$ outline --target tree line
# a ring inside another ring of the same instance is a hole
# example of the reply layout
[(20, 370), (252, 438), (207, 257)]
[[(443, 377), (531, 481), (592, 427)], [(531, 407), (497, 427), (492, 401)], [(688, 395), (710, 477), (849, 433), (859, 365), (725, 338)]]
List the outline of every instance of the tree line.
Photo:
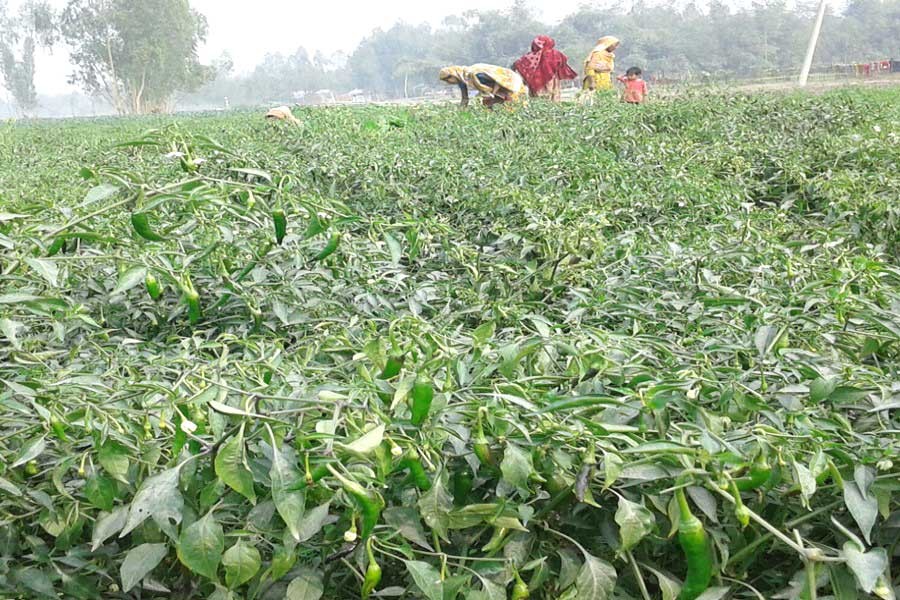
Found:
[[(271, 55), (251, 73), (240, 76), (221, 72), (214, 82), (193, 97), (219, 103), (224, 95), (241, 104), (269, 100), (289, 100), (295, 91), (328, 88), (338, 90), (363, 89), (384, 97), (408, 97), (439, 86), (436, 73), (442, 65), (488, 62), (508, 67), (527, 50), (534, 36), (543, 33), (553, 36), (577, 71), (600, 35), (613, 34), (624, 40), (617, 54), (621, 67), (640, 66), (650, 75), (669, 77), (715, 76), (746, 77), (773, 74), (793, 75), (802, 63), (816, 8), (816, 1), (789, 5), (785, 0), (758, 0), (748, 8), (733, 10), (727, 2), (715, 0), (703, 8), (694, 3), (684, 8), (638, 1), (627, 11), (615, 6), (584, 7), (554, 25), (540, 22), (525, 2), (517, 2), (505, 10), (471, 11), (446, 18), (439, 27), (399, 22), (390, 28), (374, 30), (343, 62), (310, 55), (302, 48), (291, 56)], [(829, 13), (816, 57), (818, 66), (900, 57), (900, 0), (852, 0), (842, 13)]]
[[(376, 29), (348, 55), (327, 56), (300, 48), (290, 55), (270, 54), (249, 73), (236, 74), (228, 54), (208, 65), (201, 65), (196, 52), (207, 36), (206, 18), (191, 8), (188, 0), (71, 0), (61, 13), (54, 13), (43, 0), (28, 0), (18, 15), (8, 15), (4, 0), (0, 0), (0, 43), (0, 75), (23, 112), (34, 108), (37, 99), (33, 84), (35, 47), (66, 43), (73, 61), (72, 80), (88, 93), (104, 98), (121, 114), (166, 110), (176, 97), (181, 104), (221, 104), (226, 96), (236, 105), (288, 100), (324, 88), (341, 91), (358, 88), (382, 97), (405, 97), (437, 87), (436, 72), (442, 65), (487, 62), (509, 66), (528, 49), (532, 38), (541, 33), (552, 35), (577, 70), (597, 38), (608, 33), (624, 40), (618, 55), (619, 65), (640, 65), (649, 75), (685, 77), (700, 75), (743, 77), (777, 73), (792, 74), (802, 61), (816, 5), (814, 0), (787, 5), (786, 0), (757, 0), (748, 8), (735, 9), (721, 0), (679, 8), (637, 0), (627, 11), (613, 5), (584, 6), (555, 25), (541, 22), (522, 0), (503, 10), (476, 10), (448, 17), (438, 26), (399, 22), (387, 29)], [(900, 0), (851, 0), (842, 12), (829, 14), (817, 55), (819, 66), (900, 57)]]

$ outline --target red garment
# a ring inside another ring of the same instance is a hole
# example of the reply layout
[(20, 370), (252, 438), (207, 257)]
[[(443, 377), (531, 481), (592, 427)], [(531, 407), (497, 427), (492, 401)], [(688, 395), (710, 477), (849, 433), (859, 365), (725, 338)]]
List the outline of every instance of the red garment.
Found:
[(514, 64), (514, 68), (524, 79), (532, 95), (536, 95), (541, 92), (554, 77), (561, 79), (575, 79), (578, 75), (567, 63), (568, 57), (563, 53), (555, 49), (555, 42), (552, 38), (542, 35), (534, 39), (531, 46), (532, 51), (522, 57)]
[(624, 76), (622, 76), (617, 79), (624, 84), (625, 90), (622, 98), (624, 102), (636, 104), (643, 103), (645, 97), (648, 93), (647, 83), (641, 78), (631, 80)]

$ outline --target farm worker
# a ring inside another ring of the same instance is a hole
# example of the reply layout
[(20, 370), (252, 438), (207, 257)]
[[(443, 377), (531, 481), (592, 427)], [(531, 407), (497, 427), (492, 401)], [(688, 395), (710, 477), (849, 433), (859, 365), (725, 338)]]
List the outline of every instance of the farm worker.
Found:
[(614, 52), (620, 44), (620, 40), (612, 36), (605, 36), (599, 40), (585, 61), (584, 66), (583, 92), (590, 92), (607, 91), (613, 89), (611, 75), (614, 69), (615, 56)]
[(266, 119), (285, 121), (299, 126), (300, 122), (293, 114), (288, 106), (280, 106), (270, 110), (265, 114)]
[(512, 70), (490, 64), (477, 64), (470, 66), (451, 66), (441, 69), (439, 76), (440, 80), (452, 85), (457, 85), (462, 93), (461, 107), (467, 106), (469, 101), (468, 92), (469, 88), (476, 90), (482, 95), (484, 106), (490, 108), (498, 104), (523, 102), (526, 98), (526, 86), (521, 76)]
[(555, 48), (555, 40), (542, 34), (533, 40), (531, 46), (531, 52), (521, 57), (514, 65), (515, 70), (523, 77), (529, 89), (531, 96), (540, 96), (548, 98), (554, 102), (559, 102), (561, 98), (561, 80), (571, 80), (576, 78), (577, 74), (568, 64), (568, 57), (563, 53)]
[(624, 84), (625, 88), (622, 100), (627, 103), (634, 104), (642, 104), (648, 94), (648, 90), (646, 82), (642, 78), (642, 69), (638, 67), (632, 67), (627, 70), (625, 76), (618, 77), (618, 81)]

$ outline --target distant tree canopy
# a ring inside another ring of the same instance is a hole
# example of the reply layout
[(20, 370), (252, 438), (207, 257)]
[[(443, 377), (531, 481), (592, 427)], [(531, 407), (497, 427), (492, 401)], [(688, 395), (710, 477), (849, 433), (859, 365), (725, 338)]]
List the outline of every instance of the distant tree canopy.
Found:
[(207, 35), (207, 23), (205, 17), (192, 9), (186, 0), (71, 0), (62, 15), (62, 33), (71, 50), (71, 56), (75, 69), (71, 80), (81, 85), (87, 92), (104, 97), (121, 114), (136, 114), (165, 109), (175, 93), (197, 89), (214, 75), (212, 69), (201, 65), (197, 56), (197, 48)]
[(55, 43), (57, 35), (57, 26), (54, 13), (46, 2), (30, 0), (24, 3), (17, 14), (11, 14), (5, 0), (0, 0), (0, 73), (4, 85), (10, 92), (20, 113), (27, 114), (37, 106), (37, 92), (34, 84), (35, 64), (35, 51), (38, 46), (50, 47)]
[[(732, 10), (726, 1), (714, 0), (704, 8), (692, 3), (683, 9), (638, 0), (631, 9), (583, 7), (554, 26), (542, 24), (521, 0), (505, 10), (471, 11), (445, 19), (439, 28), (400, 22), (386, 30), (374, 30), (349, 56), (344, 66), (311, 61), (303, 49), (291, 56), (271, 55), (248, 76), (222, 78), (192, 97), (220, 103), (223, 96), (251, 102), (291, 98), (291, 92), (301, 90), (361, 88), (387, 97), (401, 97), (437, 86), (436, 73), (441, 65), (488, 62), (508, 67), (529, 48), (532, 38), (543, 33), (553, 36), (577, 70), (599, 36), (612, 34), (624, 40), (617, 57), (623, 68), (637, 64), (650, 73), (678, 76), (701, 74), (748, 76), (777, 72), (792, 73), (801, 65), (817, 2), (809, 1), (789, 6), (786, 0), (758, 0), (746, 9)], [(851, 0), (843, 14), (829, 14), (817, 55), (817, 64), (857, 62), (900, 56), (900, 0)]]

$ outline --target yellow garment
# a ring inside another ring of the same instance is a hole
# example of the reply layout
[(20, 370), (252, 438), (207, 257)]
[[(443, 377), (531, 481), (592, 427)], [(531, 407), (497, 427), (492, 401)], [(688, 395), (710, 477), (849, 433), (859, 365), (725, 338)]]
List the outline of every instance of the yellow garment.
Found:
[[(621, 42), (617, 37), (607, 36), (600, 39), (585, 61), (584, 66), (584, 89), (597, 91), (613, 90), (611, 75), (615, 65), (615, 54), (608, 49)], [(596, 69), (596, 65), (603, 65), (601, 70)]]
[(440, 80), (450, 84), (455, 84), (461, 82), (468, 82), (467, 67), (461, 66), (448, 66), (440, 70), (439, 77)]
[(441, 69), (439, 76), (440, 80), (452, 84), (463, 82), (470, 88), (478, 91), (485, 96), (493, 96), (493, 88), (484, 84), (476, 78), (478, 74), (485, 74), (498, 84), (502, 93), (506, 94), (508, 102), (517, 102), (525, 100), (527, 88), (524, 81), (519, 74), (509, 69), (493, 65), (480, 63), (468, 67), (460, 66), (449, 66)]

